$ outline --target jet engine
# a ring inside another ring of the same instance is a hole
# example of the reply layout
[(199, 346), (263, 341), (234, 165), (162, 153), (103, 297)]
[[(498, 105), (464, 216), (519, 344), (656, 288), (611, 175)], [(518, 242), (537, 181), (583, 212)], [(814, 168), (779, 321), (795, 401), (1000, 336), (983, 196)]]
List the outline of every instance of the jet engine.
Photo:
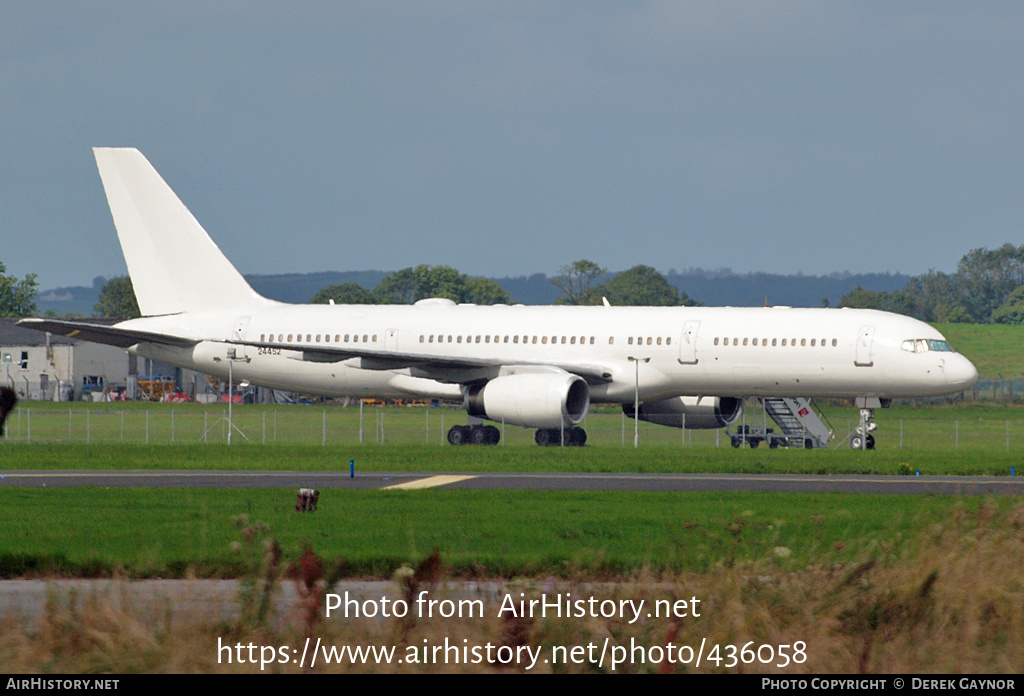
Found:
[(589, 388), (585, 380), (578, 376), (563, 372), (515, 374), (497, 377), (481, 385), (475, 385), (466, 390), (465, 405), (469, 415), (516, 425), (540, 428), (557, 428), (575, 425), (582, 421), (589, 408)]
[[(743, 404), (742, 399), (733, 397), (689, 396), (682, 396), (664, 400), (645, 402), (640, 403), (638, 416), (640, 420), (677, 428), (693, 429), (715, 429), (724, 427), (735, 422), (742, 412)], [(634, 404), (623, 404), (623, 412), (632, 419), (634, 415)]]

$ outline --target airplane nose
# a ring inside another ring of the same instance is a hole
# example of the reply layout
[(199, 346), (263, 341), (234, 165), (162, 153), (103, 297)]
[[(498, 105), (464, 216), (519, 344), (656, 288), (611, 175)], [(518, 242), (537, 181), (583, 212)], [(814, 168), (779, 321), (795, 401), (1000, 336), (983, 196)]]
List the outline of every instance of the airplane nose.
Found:
[(973, 387), (977, 381), (978, 377), (978, 373), (976, 368), (971, 361), (961, 355), (957, 355), (947, 361), (944, 369), (949, 386), (959, 391), (965, 390)]

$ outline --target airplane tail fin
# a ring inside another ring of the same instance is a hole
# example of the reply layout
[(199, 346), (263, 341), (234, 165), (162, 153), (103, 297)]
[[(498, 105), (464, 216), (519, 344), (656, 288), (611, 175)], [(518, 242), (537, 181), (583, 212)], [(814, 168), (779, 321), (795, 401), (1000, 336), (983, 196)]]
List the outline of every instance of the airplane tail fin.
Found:
[(234, 308), (244, 310), (271, 303), (254, 291), (211, 239), (203, 228), (144, 156), (136, 148), (93, 148), (97, 164), (141, 312), (145, 316), (163, 315), (207, 309)]

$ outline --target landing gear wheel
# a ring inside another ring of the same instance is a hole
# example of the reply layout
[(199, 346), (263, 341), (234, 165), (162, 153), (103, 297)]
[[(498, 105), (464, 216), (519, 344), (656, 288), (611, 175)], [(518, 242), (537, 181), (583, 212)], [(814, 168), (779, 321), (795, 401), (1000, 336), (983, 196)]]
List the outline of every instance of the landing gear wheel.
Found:
[(450, 445), (456, 446), (466, 444), (468, 439), (467, 426), (454, 426), (447, 432), (447, 439)]
[[(565, 445), (570, 446), (581, 447), (585, 445), (587, 438), (586, 432), (583, 428), (577, 427), (572, 427), (564, 430)], [(561, 441), (561, 431), (555, 430), (556, 444)]]
[(869, 434), (866, 437), (866, 448), (865, 443), (864, 436), (860, 434), (854, 434), (850, 440), (850, 447), (855, 450), (866, 449), (871, 450), (875, 449), (875, 438)]
[(488, 443), (488, 434), (484, 427), (476, 426), (472, 426), (469, 436), (469, 442), (475, 445), (482, 445)]
[(485, 432), (487, 437), (486, 438), (485, 444), (494, 445), (499, 444), (501, 437), (501, 432), (497, 427), (488, 425), (482, 428)]
[(731, 444), (733, 448), (740, 448), (742, 444), (742, 440), (739, 438), (731, 438)]
[(775, 449), (779, 446), (779, 442), (775, 439), (771, 439), (770, 441), (769, 439), (769, 448), (771, 449)]
[(749, 443), (749, 447), (752, 449), (756, 449), (760, 443), (756, 440), (750, 440)]
[(549, 446), (557, 444), (557, 437), (559, 434), (555, 431), (551, 429), (537, 429), (535, 436), (535, 443), (541, 446)]

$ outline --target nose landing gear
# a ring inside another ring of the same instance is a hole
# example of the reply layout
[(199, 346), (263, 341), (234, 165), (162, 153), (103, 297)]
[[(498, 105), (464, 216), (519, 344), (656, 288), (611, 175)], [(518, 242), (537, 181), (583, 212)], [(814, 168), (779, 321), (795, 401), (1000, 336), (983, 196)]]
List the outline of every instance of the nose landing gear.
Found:
[(853, 434), (850, 439), (850, 445), (853, 450), (873, 450), (875, 447), (875, 437), (870, 433), (878, 427), (874, 420), (874, 408), (861, 407), (860, 410), (860, 423)]

